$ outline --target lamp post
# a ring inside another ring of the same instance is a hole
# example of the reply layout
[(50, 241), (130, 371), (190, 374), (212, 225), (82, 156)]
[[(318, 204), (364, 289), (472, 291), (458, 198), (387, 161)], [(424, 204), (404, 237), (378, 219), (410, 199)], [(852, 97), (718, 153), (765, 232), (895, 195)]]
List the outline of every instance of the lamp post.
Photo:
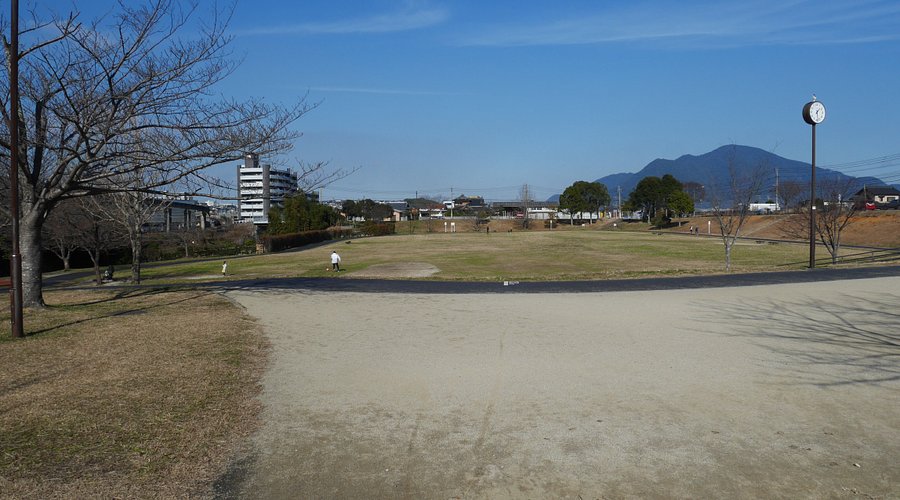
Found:
[(9, 68), (10, 82), (10, 101), (9, 131), (10, 137), (10, 202), (11, 234), (10, 281), (11, 321), (11, 335), (15, 338), (24, 337), (23, 326), (22, 273), (21, 258), (19, 244), (19, 210), (18, 187), (19, 139), (19, 94), (18, 61), (19, 57), (18, 36), (18, 0), (11, 0)]
[(816, 125), (824, 121), (826, 112), (824, 105), (816, 99), (814, 94), (812, 100), (805, 104), (803, 108), (802, 115), (805, 122), (811, 126), (812, 132), (811, 175), (810, 192), (810, 200), (809, 253), (809, 269), (815, 268), (816, 225), (816, 191), (815, 186), (816, 170)]

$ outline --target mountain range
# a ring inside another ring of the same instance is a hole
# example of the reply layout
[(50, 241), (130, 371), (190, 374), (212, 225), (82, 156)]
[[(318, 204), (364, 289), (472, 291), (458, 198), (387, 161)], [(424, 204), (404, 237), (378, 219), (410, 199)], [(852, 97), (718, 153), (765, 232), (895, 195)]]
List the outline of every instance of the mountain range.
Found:
[[(766, 170), (766, 181), (760, 194), (761, 198), (774, 198), (776, 182), (781, 184), (793, 182), (808, 185), (810, 181), (811, 169), (810, 163), (787, 159), (770, 152), (755, 147), (738, 145), (727, 145), (701, 155), (684, 155), (674, 160), (658, 159), (652, 161), (636, 173), (615, 173), (595, 180), (606, 186), (615, 204), (619, 188), (624, 201), (642, 178), (649, 176), (661, 177), (666, 174), (671, 174), (682, 183), (695, 182), (705, 186), (728, 186), (730, 178), (730, 165), (739, 171), (752, 169), (760, 166)], [(861, 186), (886, 186), (886, 182), (874, 177), (853, 177), (834, 170), (816, 167), (817, 181), (834, 179), (840, 182), (848, 181)], [(559, 195), (555, 195), (547, 201), (558, 201)]]

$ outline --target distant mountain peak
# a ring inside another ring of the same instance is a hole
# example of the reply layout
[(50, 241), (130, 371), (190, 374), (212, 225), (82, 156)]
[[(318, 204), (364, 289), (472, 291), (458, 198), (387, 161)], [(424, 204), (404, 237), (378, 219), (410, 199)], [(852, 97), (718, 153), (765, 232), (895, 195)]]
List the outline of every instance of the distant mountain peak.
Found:
[[(779, 183), (791, 181), (809, 183), (811, 168), (809, 163), (788, 159), (766, 150), (752, 146), (731, 144), (721, 146), (709, 152), (700, 155), (684, 154), (674, 160), (658, 158), (653, 160), (636, 173), (620, 172), (596, 179), (603, 184), (612, 192), (621, 187), (623, 198), (629, 194), (641, 179), (648, 176), (672, 175), (682, 182), (696, 182), (706, 186), (715, 183), (727, 185), (730, 164), (740, 168), (762, 165), (772, 169), (771, 181), (764, 187), (763, 197), (773, 196), (775, 187), (775, 169), (777, 169)], [(817, 167), (817, 175), (829, 176), (844, 179), (855, 179), (843, 173)], [(871, 177), (855, 178), (860, 184), (877, 185), (887, 185), (882, 180)], [(559, 197), (555, 195), (551, 200)]]

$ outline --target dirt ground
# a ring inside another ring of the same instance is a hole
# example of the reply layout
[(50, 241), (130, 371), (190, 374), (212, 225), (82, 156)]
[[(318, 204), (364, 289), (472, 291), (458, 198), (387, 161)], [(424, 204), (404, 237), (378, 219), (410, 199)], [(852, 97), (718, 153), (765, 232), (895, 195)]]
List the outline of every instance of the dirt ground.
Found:
[[(884, 248), (900, 248), (900, 211), (895, 210), (863, 212), (856, 214), (841, 234), (842, 243), (847, 245), (868, 246)], [(750, 237), (776, 239), (804, 239), (807, 229), (803, 229), (800, 235), (796, 234), (796, 228), (791, 232), (791, 225), (787, 222), (790, 217), (799, 217), (795, 215), (757, 215), (749, 218), (740, 232), (742, 236)], [(676, 230), (688, 232), (691, 225), (700, 227), (704, 235), (708, 228), (715, 234), (717, 230), (717, 224), (714, 218), (697, 217), (690, 219), (684, 219), (682, 227)], [(707, 222), (712, 222), (708, 227)]]
[(900, 277), (838, 282), (700, 290), (576, 294), (424, 295), (241, 291), (229, 294), (261, 322), (273, 346), (273, 361), (263, 383), (263, 426), (251, 445), (253, 452), (235, 464), (225, 496), (280, 498), (891, 498), (900, 497), (900, 315)]
[(409, 278), (422, 278), (431, 276), (439, 272), (438, 268), (431, 264), (422, 262), (405, 262), (401, 263), (389, 263), (372, 265), (360, 271), (356, 271), (352, 274), (354, 278), (386, 278), (390, 279)]

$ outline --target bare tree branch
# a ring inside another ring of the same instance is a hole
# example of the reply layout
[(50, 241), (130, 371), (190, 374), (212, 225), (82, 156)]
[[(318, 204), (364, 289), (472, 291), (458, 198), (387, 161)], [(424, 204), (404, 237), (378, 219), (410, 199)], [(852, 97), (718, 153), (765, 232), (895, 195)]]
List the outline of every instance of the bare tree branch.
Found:
[[(139, 2), (120, 0), (116, 9), (92, 22), (80, 22), (78, 12), (45, 20), (35, 19), (31, 26), (55, 26), (53, 35), (38, 41), (36, 30), (28, 37), (31, 45), (20, 51), (21, 172), (21, 246), (23, 258), (23, 291), (26, 306), (43, 305), (40, 258), (41, 228), (48, 213), (64, 199), (107, 193), (134, 192), (144, 195), (163, 192), (173, 183), (196, 188), (210, 184), (204, 169), (239, 159), (246, 151), (272, 155), (289, 151), (300, 134), (288, 128), (298, 119), (318, 105), (302, 98), (290, 106), (273, 105), (258, 99), (238, 101), (218, 95), (214, 87), (233, 72), (237, 63), (232, 57), (226, 31), (233, 9), (213, 7), (202, 13), (196, 3), (177, 0), (146, 0)], [(10, 50), (4, 38), (6, 71), (0, 76), (0, 100), (8, 104)], [(0, 125), (0, 159), (9, 159), (9, 133), (6, 119)], [(140, 178), (140, 184), (122, 180)]]
[(710, 189), (713, 214), (719, 225), (719, 230), (725, 249), (725, 270), (730, 272), (731, 266), (732, 248), (746, 220), (750, 214), (750, 204), (762, 189), (768, 169), (766, 164), (748, 165), (739, 165), (736, 160), (736, 156), (733, 150), (728, 159), (729, 176), (727, 189), (714, 180), (710, 180)]

